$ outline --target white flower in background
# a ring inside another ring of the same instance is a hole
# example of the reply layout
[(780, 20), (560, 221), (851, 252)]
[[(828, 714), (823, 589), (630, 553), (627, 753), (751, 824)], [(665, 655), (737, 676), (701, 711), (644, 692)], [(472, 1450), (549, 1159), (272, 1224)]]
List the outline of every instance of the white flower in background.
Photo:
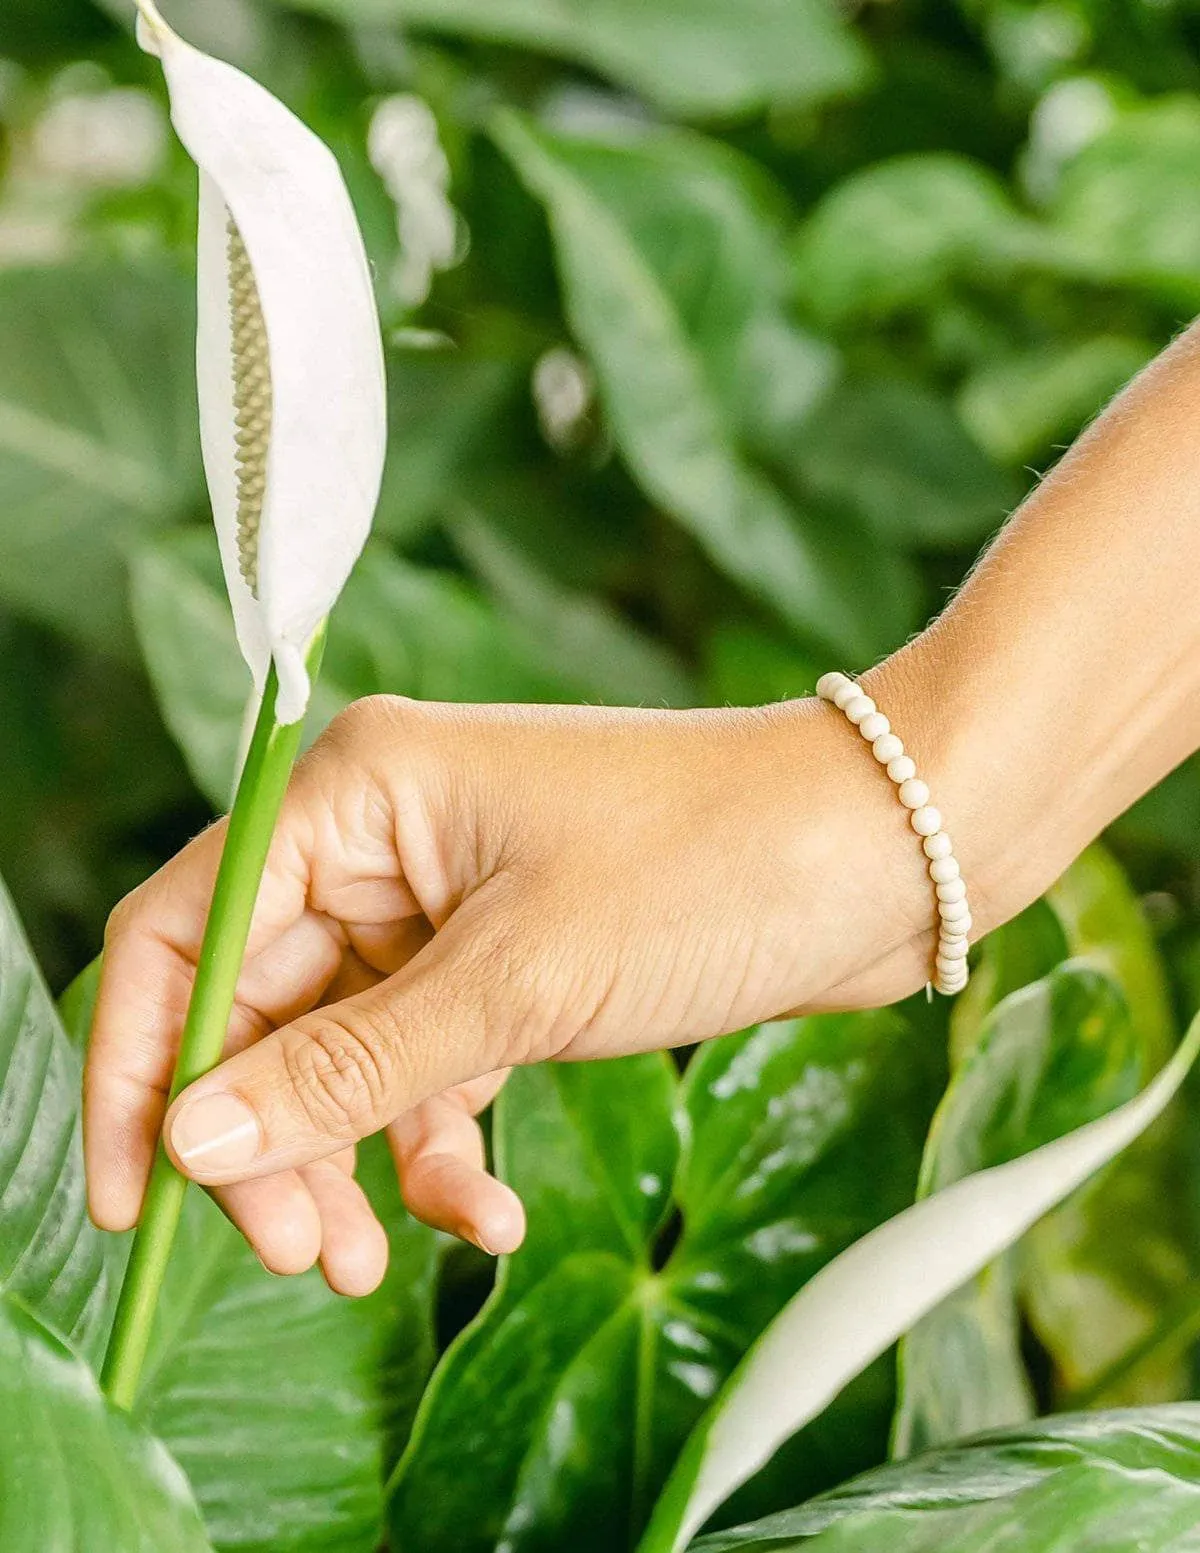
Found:
[(118, 88), (106, 90), (70, 93), (53, 100), (33, 128), (31, 150), (41, 173), (100, 186), (120, 187), (144, 183), (154, 175), (162, 160), (166, 142), (165, 124), (161, 109), (149, 94), (136, 88)]
[(593, 388), (591, 375), (582, 359), (567, 347), (554, 347), (544, 353), (535, 364), (532, 376), (532, 392), (540, 427), (547, 442), (558, 451), (565, 452), (578, 445), (586, 416), (592, 404)]
[(1064, 168), (1116, 120), (1118, 109), (1112, 92), (1104, 81), (1093, 77), (1079, 76), (1057, 82), (1039, 100), (1030, 117), (1029, 138), (1021, 159), (1020, 170), (1025, 189), (1033, 199), (1045, 203), (1054, 197)]
[(406, 306), (418, 306), (429, 294), (434, 274), (452, 268), (465, 255), (465, 226), (449, 199), (450, 167), (438, 138), (437, 121), (427, 104), (414, 94), (397, 94), (384, 99), (374, 111), (368, 133), (368, 155), (397, 209), (397, 234), (401, 251), (390, 280), (397, 297)]
[(316, 629), (330, 611), (367, 537), (381, 480), (386, 437), (385, 381), (379, 325), (363, 242), (340, 170), (329, 149), (279, 101), (242, 72), (193, 48), (170, 30), (150, 0), (139, 0), (139, 41), (162, 60), (176, 133), (200, 169), (197, 372), (204, 463), (239, 645), (260, 687), (273, 658), (278, 674), (277, 721), (291, 724), (303, 715), (310, 691), (304, 652)]

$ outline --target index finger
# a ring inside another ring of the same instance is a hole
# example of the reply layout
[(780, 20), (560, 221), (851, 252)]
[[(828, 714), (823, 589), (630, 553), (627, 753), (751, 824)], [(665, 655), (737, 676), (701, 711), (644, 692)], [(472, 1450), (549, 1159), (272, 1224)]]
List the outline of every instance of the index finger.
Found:
[[(109, 923), (84, 1080), (84, 1143), (90, 1213), (99, 1227), (120, 1231), (136, 1223), (159, 1134), (226, 830), (224, 820), (200, 835), (116, 908)], [(334, 924), (307, 909), (308, 879), (300, 850), (282, 833), (273, 845), (259, 896), (226, 1044), (235, 1050), (310, 1007), (335, 972), (343, 950)]]

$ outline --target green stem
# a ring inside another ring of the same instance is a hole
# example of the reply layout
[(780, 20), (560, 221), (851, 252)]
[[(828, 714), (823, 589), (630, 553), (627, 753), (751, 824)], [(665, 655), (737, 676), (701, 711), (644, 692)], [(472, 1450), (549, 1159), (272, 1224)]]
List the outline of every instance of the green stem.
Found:
[[(281, 726), (275, 721), (276, 673), (272, 665), (230, 814), (170, 1093), (170, 1101), (221, 1060), (255, 904), (272, 837), (300, 740), (303, 723)], [(132, 1408), (149, 1343), (155, 1314), (188, 1183), (172, 1166), (160, 1141), (116, 1311), (101, 1378), (102, 1388), (112, 1401), (126, 1410)], [(309, 647), (308, 670), (315, 680), (324, 644), (323, 625)]]

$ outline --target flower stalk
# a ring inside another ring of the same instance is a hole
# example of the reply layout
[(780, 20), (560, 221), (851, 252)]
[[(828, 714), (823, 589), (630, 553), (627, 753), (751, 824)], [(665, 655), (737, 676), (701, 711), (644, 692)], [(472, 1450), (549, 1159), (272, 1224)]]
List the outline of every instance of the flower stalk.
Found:
[[(280, 724), (276, 717), (277, 674), (271, 666), (231, 811), (170, 1092), (170, 1101), (221, 1060), (256, 900), (273, 834), (299, 745), (303, 723)], [(188, 1183), (173, 1167), (160, 1141), (122, 1287), (101, 1376), (102, 1390), (119, 1406), (129, 1411), (134, 1403)], [(306, 666), (310, 679), (315, 678), (323, 651), (325, 628), (320, 626), (309, 647)]]

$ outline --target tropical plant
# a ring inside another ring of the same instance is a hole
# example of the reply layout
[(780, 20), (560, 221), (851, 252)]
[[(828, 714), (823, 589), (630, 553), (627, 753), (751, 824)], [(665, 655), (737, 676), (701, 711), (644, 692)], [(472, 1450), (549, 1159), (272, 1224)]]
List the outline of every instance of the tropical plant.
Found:
[[(101, 1399), (96, 1377), (128, 1248), (86, 1222), (78, 1134), (78, 1069), (94, 975), (73, 982), (57, 1010), (6, 896), (0, 915), (0, 1548), (406, 1550), (666, 1549), (713, 1510), (696, 1550), (986, 1548), (1184, 1549), (1196, 1518), (1200, 1432), (1193, 1373), (1200, 1171), (1188, 1084), (1144, 1132), (1190, 1060), (1179, 1017), (1200, 1004), (1199, 777), (1192, 761), (1140, 804), (1039, 903), (989, 939), (954, 1015), (924, 1005), (766, 1025), (693, 1054), (518, 1072), (495, 1109), (493, 1160), (530, 1204), (529, 1244), (498, 1270), (406, 1218), (381, 1154), (364, 1149), (361, 1172), (392, 1240), (389, 1278), (367, 1301), (338, 1301), (313, 1276), (273, 1281), (203, 1194), (191, 1192), (131, 1418)], [(379, 690), (462, 700), (757, 701), (806, 692), (829, 661), (863, 664), (924, 621), (1053, 453), (1200, 303), (1200, 223), (1191, 194), (1200, 139), (1194, 21), (1184, 5), (902, 0), (844, 15), (818, 0), (617, 0), (568, 10), (539, 0), (174, 0), (167, 19), (266, 82), (335, 148), (363, 222), (388, 344), (390, 448), (376, 531), (335, 615), (305, 737), (350, 699)], [(230, 797), (247, 692), (199, 473), (192, 380), (194, 171), (168, 137), (158, 71), (135, 47), (124, 0), (8, 0), (0, 40), (0, 861), (56, 991), (93, 955), (113, 901)]]

